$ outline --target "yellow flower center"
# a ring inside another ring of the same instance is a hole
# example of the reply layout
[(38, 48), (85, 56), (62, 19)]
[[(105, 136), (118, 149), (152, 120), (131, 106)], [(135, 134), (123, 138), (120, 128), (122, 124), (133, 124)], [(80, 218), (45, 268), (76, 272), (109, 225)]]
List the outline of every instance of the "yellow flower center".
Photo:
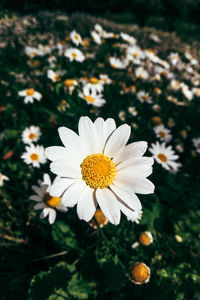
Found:
[(93, 103), (95, 101), (94, 97), (88, 96), (86, 96), (84, 97), (87, 102)]
[(158, 131), (160, 132), (158, 133), (161, 138), (165, 138), (166, 136), (166, 132), (162, 131)]
[[(98, 208), (95, 213), (93, 218), (92, 219), (89, 223), (89, 225), (96, 229), (97, 228), (97, 224), (98, 224), (100, 228), (101, 228), (108, 223), (108, 221), (104, 214), (103, 214), (102, 210)], [(96, 223), (95, 221), (96, 219)]]
[(34, 51), (30, 54), (33, 56), (36, 56), (37, 54), (38, 53)]
[(142, 100), (147, 101), (148, 100), (148, 96), (144, 95), (140, 98), (142, 98)]
[(112, 160), (108, 157), (103, 154), (93, 154), (88, 156), (83, 160), (83, 161), (80, 166), (81, 166), (82, 179), (85, 180), (86, 184), (90, 186), (91, 188), (96, 189), (100, 188), (101, 189), (105, 188), (111, 185), (112, 184), (116, 174), (116, 167)]
[(54, 78), (55, 81), (59, 81), (60, 79), (60, 78), (59, 74), (55, 74), (53, 78)]
[(147, 233), (146, 232), (142, 232), (140, 235), (139, 239), (140, 243), (146, 246), (149, 246), (147, 245), (151, 244), (151, 239)]
[(33, 96), (35, 92), (34, 89), (28, 89), (27, 88), (26, 93), (28, 96)]
[(77, 54), (74, 52), (72, 52), (72, 56), (73, 58), (77, 58)]
[(56, 207), (60, 204), (61, 200), (61, 198), (59, 197), (50, 196), (50, 194), (48, 193), (46, 193), (44, 199), (45, 203), (49, 206), (52, 207)]
[(133, 57), (136, 58), (140, 55), (136, 52), (133, 52)]
[(34, 161), (40, 160), (39, 159), (39, 155), (36, 153), (32, 153), (30, 156), (30, 158)]
[(78, 35), (74, 35), (74, 38), (77, 40), (79, 40), (79, 36)]
[(35, 133), (30, 133), (29, 136), (30, 141), (31, 140), (35, 138), (36, 137)]
[(98, 84), (99, 83), (99, 79), (95, 77), (91, 77), (90, 79), (90, 83), (94, 84)]
[(131, 276), (133, 280), (137, 283), (141, 283), (139, 284), (145, 283), (146, 279), (147, 281), (150, 275), (149, 268), (143, 263), (136, 263), (133, 268), (131, 272)]
[(75, 84), (75, 80), (73, 79), (67, 79), (63, 82), (65, 83), (63, 84), (69, 87), (76, 85)]
[(160, 160), (160, 161), (165, 162), (167, 162), (168, 159), (166, 155), (162, 153), (160, 153), (159, 152), (158, 157)]

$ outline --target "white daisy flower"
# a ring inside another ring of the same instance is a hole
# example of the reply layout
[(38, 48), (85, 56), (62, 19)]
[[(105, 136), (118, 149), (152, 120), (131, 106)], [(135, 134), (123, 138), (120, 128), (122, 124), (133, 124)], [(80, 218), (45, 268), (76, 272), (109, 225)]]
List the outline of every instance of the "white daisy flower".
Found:
[(94, 28), (95, 30), (96, 31), (100, 34), (102, 34), (103, 30), (102, 26), (99, 24), (95, 24)]
[(170, 81), (170, 87), (171, 89), (176, 91), (177, 90), (179, 89), (181, 85), (180, 86), (180, 82), (174, 79)]
[(32, 186), (33, 191), (37, 194), (30, 196), (30, 199), (38, 203), (33, 207), (35, 211), (36, 210), (40, 210), (42, 209), (40, 216), (42, 219), (48, 216), (49, 223), (52, 224), (55, 222), (56, 216), (56, 210), (58, 210), (62, 212), (66, 212), (67, 208), (61, 203), (61, 198), (57, 196), (55, 198), (54, 196), (49, 194), (49, 191), (52, 185), (53, 184), (57, 182), (60, 178), (58, 177), (57, 176), (51, 185), (51, 180), (48, 174), (44, 174), (43, 179), (43, 181), (39, 180), (38, 181), (38, 185), (40, 186)]
[(38, 141), (41, 135), (41, 132), (39, 127), (37, 126), (30, 126), (30, 127), (25, 129), (22, 133), (22, 139), (25, 144), (32, 144), (30, 143), (36, 142)]
[(195, 96), (200, 97), (200, 88), (192, 88), (192, 92)]
[(45, 52), (41, 49), (40, 49), (33, 47), (27, 46), (26, 45), (25, 50), (26, 55), (32, 58), (36, 56), (44, 56), (45, 54)]
[(181, 83), (180, 85), (182, 93), (183, 93), (186, 98), (190, 101), (193, 99), (193, 94), (192, 90), (189, 90), (189, 88), (185, 83)]
[(133, 116), (137, 116), (138, 113), (135, 107), (128, 107), (128, 109), (129, 113)]
[(135, 69), (135, 74), (137, 78), (140, 78), (145, 80), (149, 78), (149, 75), (147, 71), (142, 67), (139, 67)]
[(89, 84), (88, 84), (84, 86), (82, 92), (79, 92), (79, 97), (83, 98), (89, 104), (91, 104), (95, 106), (99, 107), (105, 104), (107, 100), (103, 99), (103, 95), (99, 93)]
[(153, 157), (158, 163), (162, 165), (162, 167), (169, 171), (177, 171), (180, 166), (181, 166), (179, 162), (178, 164), (176, 161), (179, 157), (175, 153), (171, 146), (166, 147), (165, 143), (160, 144), (159, 142), (156, 142), (156, 144), (152, 144), (150, 149), (149, 150), (153, 155)]
[(78, 84), (78, 81), (74, 79), (67, 79), (64, 81), (64, 85), (68, 90), (70, 94), (72, 94), (75, 88)]
[(131, 220), (135, 220), (135, 216), (142, 208), (136, 193), (147, 194), (154, 192), (154, 186), (147, 178), (152, 172), (153, 159), (149, 157), (142, 157), (147, 148), (147, 142), (140, 142), (132, 143), (126, 146), (128, 140), (131, 132), (130, 126), (125, 124), (117, 128), (114, 119), (108, 119), (105, 121), (101, 118), (97, 118), (94, 123), (87, 117), (81, 117), (78, 126), (79, 135), (65, 127), (60, 127), (58, 131), (61, 139), (65, 147), (61, 147), (55, 146), (47, 148), (45, 153), (52, 162), (50, 166), (52, 172), (62, 177), (57, 183), (52, 186), (50, 193), (56, 196), (62, 194), (62, 202), (65, 206), (70, 207), (77, 205), (77, 213), (79, 218), (88, 222), (93, 216), (98, 205), (108, 220), (113, 224), (117, 225), (120, 221), (120, 210)]
[(123, 60), (123, 61), (115, 57), (109, 57), (109, 62), (112, 68), (117, 69), (125, 69), (128, 65), (128, 60)]
[(154, 129), (154, 131), (157, 137), (162, 141), (168, 142), (172, 139), (172, 135), (170, 134), (170, 130), (166, 129), (164, 126), (165, 125), (158, 125), (160, 126), (156, 126)]
[(200, 153), (200, 138), (193, 138), (192, 141), (195, 147), (197, 152)]
[(77, 46), (82, 43), (82, 39), (79, 33), (78, 33), (74, 30), (70, 33), (70, 37), (73, 43), (77, 45), (75, 46)]
[(180, 62), (180, 58), (178, 53), (170, 53), (169, 58), (169, 60), (174, 67), (178, 62), (179, 60)]
[(192, 77), (191, 81), (194, 86), (199, 86), (200, 85), (200, 81), (199, 76), (194, 76), (196, 77)]
[(27, 165), (32, 164), (33, 167), (35, 167), (39, 168), (40, 166), (40, 164), (42, 164), (46, 163), (46, 157), (44, 151), (44, 147), (42, 146), (31, 144), (30, 146), (26, 146), (26, 152), (23, 153), (21, 157)]
[(0, 174), (0, 187), (4, 185), (4, 180), (8, 181), (9, 179), (9, 178), (1, 173)]
[[(104, 88), (103, 83), (103, 81), (96, 77), (92, 77), (85, 81), (86, 83), (86, 85), (91, 86), (89, 87), (99, 93), (101, 93), (102, 92)], [(83, 81), (84, 83), (84, 80)]]
[(140, 64), (141, 62), (140, 60), (145, 58), (144, 53), (141, 49), (141, 48), (135, 45), (136, 46), (129, 47), (127, 50), (127, 58), (130, 62), (131, 61), (136, 64)]
[(140, 91), (136, 94), (137, 98), (141, 101), (140, 102), (144, 103), (144, 102), (148, 103), (152, 103), (151, 96), (150, 98), (149, 93), (147, 93), (144, 91)]
[(194, 58), (190, 53), (186, 51), (185, 53), (185, 57), (189, 60), (192, 65), (197, 65), (198, 63), (197, 59)]
[(94, 42), (99, 45), (102, 43), (101, 37), (97, 32), (93, 31), (90, 32), (90, 33)]
[(83, 53), (79, 49), (75, 48), (70, 48), (65, 50), (64, 54), (68, 59), (69, 57), (70, 62), (74, 61), (74, 60), (79, 62), (83, 62), (85, 59), (85, 57)]
[(18, 95), (22, 97), (26, 97), (24, 99), (24, 103), (26, 103), (26, 104), (30, 102), (31, 103), (35, 102), (34, 101), (35, 98), (38, 101), (40, 101), (42, 97), (42, 95), (38, 92), (36, 91), (32, 88), (29, 89), (23, 90), (18, 92)]
[(47, 70), (47, 77), (53, 81), (51, 82), (57, 82), (61, 80), (60, 74), (57, 73), (52, 70)]
[(147, 58), (151, 60), (152, 62), (157, 63), (159, 61), (159, 57), (157, 56), (153, 50), (154, 49), (147, 49), (146, 51), (145, 49), (145, 54)]
[(108, 85), (112, 83), (112, 81), (107, 74), (100, 74), (100, 76), (99, 76), (101, 81), (103, 85), (105, 84), (109, 84)]
[(128, 34), (121, 32), (120, 35), (122, 39), (128, 43), (133, 45), (136, 44), (137, 40), (132, 36), (131, 36)]

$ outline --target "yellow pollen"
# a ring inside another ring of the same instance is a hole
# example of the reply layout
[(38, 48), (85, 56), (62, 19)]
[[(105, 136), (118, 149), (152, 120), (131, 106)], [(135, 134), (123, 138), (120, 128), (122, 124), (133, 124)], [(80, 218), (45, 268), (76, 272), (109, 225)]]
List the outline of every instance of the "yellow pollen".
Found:
[(39, 159), (39, 155), (36, 153), (32, 153), (30, 156), (30, 158), (34, 161), (40, 160)]
[(73, 58), (77, 58), (77, 54), (74, 52), (72, 52), (72, 56)]
[(168, 73), (166, 71), (162, 71), (161, 74), (165, 77), (167, 78), (168, 77)]
[(84, 97), (87, 102), (93, 103), (95, 100), (93, 97), (89, 96), (86, 96)]
[(80, 166), (81, 166), (82, 179), (85, 180), (86, 184), (90, 186), (91, 188), (96, 189), (100, 188), (101, 189), (105, 188), (111, 185), (112, 184), (116, 174), (116, 167), (112, 160), (108, 157), (103, 154), (93, 154), (91, 155), (90, 155), (85, 158)]
[(33, 133), (30, 133), (29, 135), (29, 139), (31, 139), (31, 140), (35, 138), (37, 136)]
[(27, 96), (33, 96), (35, 92), (34, 89), (27, 89), (26, 92)]
[(133, 57), (136, 58), (140, 55), (136, 52), (133, 52)]
[(46, 193), (44, 197), (44, 200), (47, 205), (51, 207), (56, 207), (60, 204), (61, 200), (61, 198), (59, 197), (54, 197), (49, 195), (51, 194), (47, 193)]
[(112, 67), (116, 69), (118, 68), (116, 64), (112, 64)]
[(158, 133), (161, 138), (165, 138), (166, 136), (166, 132), (162, 131), (158, 131), (160, 132)]
[(73, 79), (67, 79), (64, 81), (64, 85), (68, 86), (68, 87), (76, 85), (75, 84), (75, 80)]
[(131, 272), (131, 275), (132, 279), (136, 282), (134, 283), (142, 284), (146, 282), (150, 276), (149, 268), (143, 263), (135, 263), (135, 264)]
[(95, 77), (91, 77), (90, 79), (90, 83), (94, 84), (98, 84), (99, 83), (99, 79)]
[(78, 35), (74, 35), (74, 37), (77, 41), (79, 38), (79, 36)]
[(38, 53), (33, 51), (31, 54), (32, 56), (36, 56), (37, 54)]
[(160, 161), (165, 162), (167, 162), (168, 159), (166, 155), (162, 153), (160, 153), (159, 152), (158, 157), (160, 160)]

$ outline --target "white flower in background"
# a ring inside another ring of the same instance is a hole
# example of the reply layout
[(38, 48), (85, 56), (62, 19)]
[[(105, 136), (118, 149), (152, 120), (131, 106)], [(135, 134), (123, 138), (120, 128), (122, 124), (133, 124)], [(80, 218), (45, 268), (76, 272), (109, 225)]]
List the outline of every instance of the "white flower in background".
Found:
[(30, 144), (30, 146), (26, 146), (26, 152), (24, 152), (21, 156), (21, 157), (27, 165), (32, 164), (33, 167), (35, 167), (39, 168), (40, 166), (40, 164), (42, 164), (46, 163), (46, 157), (44, 151), (44, 147), (42, 146), (37, 145), (35, 146), (34, 144)]
[(101, 36), (95, 31), (91, 31), (90, 33), (94, 42), (99, 45), (102, 43)]
[(0, 174), (0, 187), (4, 185), (4, 180), (8, 181), (9, 179), (9, 178), (1, 173)]
[(24, 103), (26, 103), (26, 104), (30, 102), (31, 103), (35, 102), (34, 101), (35, 98), (38, 101), (40, 101), (42, 97), (42, 95), (38, 92), (36, 91), (32, 88), (24, 90), (18, 92), (18, 95), (22, 97), (24, 97)]
[(74, 60), (79, 62), (83, 62), (85, 59), (85, 57), (83, 53), (79, 49), (75, 48), (70, 48), (65, 50), (64, 54), (68, 59), (69, 57), (70, 62), (74, 61)]
[(129, 113), (133, 116), (137, 116), (138, 113), (135, 107), (128, 107), (128, 109)]
[(121, 32), (120, 35), (122, 39), (128, 43), (133, 45), (136, 44), (137, 40), (132, 36), (128, 34)]
[(88, 84), (84, 86), (82, 92), (80, 90), (79, 95), (79, 97), (83, 98), (87, 103), (95, 106), (99, 107), (105, 104), (107, 100), (103, 99), (103, 95), (96, 92), (97, 91), (93, 88), (92, 88), (90, 84)]
[(146, 231), (143, 232), (142, 231), (139, 237), (139, 240), (142, 245), (147, 246), (149, 246), (152, 242), (153, 244), (153, 237), (151, 233), (152, 232)]
[(162, 167), (169, 171), (178, 171), (178, 169), (181, 165), (181, 164), (176, 162), (176, 161), (179, 157), (175, 153), (171, 146), (166, 147), (165, 143), (160, 144), (159, 142), (154, 143), (156, 144), (152, 144), (150, 149), (149, 150), (153, 155), (153, 157), (158, 163), (162, 165)]
[(200, 138), (193, 138), (192, 141), (195, 147), (197, 152), (200, 153)]
[(34, 142), (37, 142), (39, 139), (41, 135), (41, 132), (39, 127), (37, 126), (31, 126), (27, 128), (22, 132), (22, 139), (25, 144), (30, 144)]
[(144, 53), (141, 49), (141, 48), (135, 45), (136, 46), (128, 47), (127, 50), (127, 58), (130, 62), (131, 61), (136, 64), (141, 64), (141, 59), (144, 59), (145, 58)]
[(179, 54), (177, 53), (170, 53), (169, 58), (168, 56), (169, 60), (174, 67), (180, 60)]
[(52, 70), (47, 70), (47, 77), (53, 81), (51, 82), (57, 82), (61, 80), (60, 74), (55, 72)]
[(118, 115), (120, 120), (123, 121), (125, 121), (126, 117), (126, 115), (125, 111), (121, 110), (123, 111), (120, 111)]
[(125, 69), (128, 65), (128, 60), (123, 60), (123, 61), (115, 57), (109, 57), (109, 62), (112, 68), (117, 69)]
[(40, 210), (42, 209), (40, 216), (42, 219), (48, 216), (49, 223), (52, 224), (55, 222), (56, 216), (56, 210), (58, 210), (62, 212), (66, 212), (67, 208), (66, 207), (62, 205), (60, 197), (53, 197), (55, 196), (49, 194), (49, 191), (52, 185), (53, 184), (57, 182), (60, 178), (58, 177), (57, 176), (51, 185), (51, 180), (48, 174), (44, 174), (43, 179), (43, 181), (39, 180), (38, 181), (38, 185), (40, 186), (32, 186), (33, 191), (37, 194), (30, 196), (30, 200), (37, 202), (37, 204), (33, 206), (34, 210)]
[(200, 85), (200, 81), (199, 76), (194, 76), (196, 77), (192, 77), (191, 81), (194, 86), (199, 86)]
[(43, 51), (44, 55), (49, 54), (51, 53), (51, 49), (48, 45), (44, 45), (46, 46), (40, 44), (39, 47), (38, 45), (39, 50)]
[(47, 148), (45, 153), (52, 162), (50, 166), (52, 172), (62, 177), (50, 190), (50, 194), (57, 196), (62, 195), (62, 203), (67, 207), (74, 207), (77, 203), (77, 213), (79, 218), (88, 222), (94, 215), (98, 204), (108, 221), (116, 225), (120, 223), (120, 210), (131, 220), (134, 221), (136, 213), (138, 219), (138, 211), (141, 211), (141, 205), (136, 193), (147, 194), (154, 192), (154, 186), (147, 178), (152, 172), (153, 159), (149, 157), (142, 157), (147, 148), (147, 142), (137, 142), (126, 145), (131, 133), (130, 125), (125, 124), (117, 128), (114, 119), (108, 119), (105, 121), (101, 118), (97, 118), (94, 123), (87, 117), (81, 117), (78, 126), (79, 135), (68, 128), (64, 127), (60, 127), (58, 131), (64, 147), (55, 146)]
[(103, 30), (102, 26), (99, 24), (95, 24), (94, 28), (95, 30), (96, 31), (100, 34), (102, 34)]
[(79, 33), (78, 33), (74, 30), (70, 33), (70, 37), (73, 43), (77, 45), (75, 46), (77, 46), (82, 43), (82, 39)]
[(190, 101), (193, 99), (193, 94), (192, 90), (189, 90), (189, 88), (185, 83), (181, 83), (180, 85), (182, 93), (183, 93), (186, 98)]
[(66, 79), (64, 82), (64, 86), (68, 89), (70, 94), (72, 94), (75, 88), (78, 84), (78, 81), (74, 79)]
[(118, 38), (119, 36), (120, 35), (112, 32), (108, 32), (104, 30), (103, 30), (102, 34), (101, 32), (102, 37), (106, 39), (113, 38)]
[(170, 81), (170, 87), (171, 89), (176, 91), (177, 90), (179, 89), (181, 85), (180, 86), (180, 82), (174, 79)]
[(159, 61), (159, 57), (157, 56), (153, 50), (154, 49), (147, 49), (146, 51), (145, 49), (145, 54), (147, 58), (151, 60), (152, 62), (157, 63)]
[(139, 67), (135, 69), (135, 74), (137, 78), (146, 79), (150, 78), (149, 77), (149, 75), (147, 71), (142, 67)]
[(196, 97), (200, 97), (200, 88), (192, 88), (192, 91), (193, 95), (198, 96)]
[(108, 84), (108, 85), (112, 83), (112, 81), (107, 74), (100, 74), (100, 77), (99, 75), (101, 83), (104, 85), (104, 84)]
[(197, 59), (194, 58), (190, 53), (186, 51), (185, 53), (185, 57), (189, 60), (192, 65), (197, 65), (198, 63)]
[(36, 56), (44, 56), (45, 54), (45, 52), (41, 49), (40, 49), (33, 47), (27, 46), (26, 45), (25, 50), (26, 55), (32, 58)]
[(56, 62), (57, 60), (55, 56), (52, 55), (48, 57), (48, 61), (51, 68), (57, 67), (56, 66)]
[(146, 93), (145, 91), (141, 91), (136, 94), (137, 98), (141, 101), (140, 102), (144, 103), (144, 102), (148, 103), (152, 103), (151, 96), (150, 98), (149, 93)]
[(162, 141), (168, 142), (172, 139), (172, 135), (170, 134), (170, 130), (167, 129), (163, 126), (165, 125), (158, 125), (160, 126), (156, 126), (154, 129), (154, 133), (155, 132), (157, 137)]
[[(99, 93), (101, 93), (102, 92), (104, 88), (103, 85), (103, 81), (96, 77), (92, 77), (90, 78), (85, 81), (87, 83), (84, 85), (87, 85), (92, 89)], [(84, 80), (83, 81), (84, 83)]]

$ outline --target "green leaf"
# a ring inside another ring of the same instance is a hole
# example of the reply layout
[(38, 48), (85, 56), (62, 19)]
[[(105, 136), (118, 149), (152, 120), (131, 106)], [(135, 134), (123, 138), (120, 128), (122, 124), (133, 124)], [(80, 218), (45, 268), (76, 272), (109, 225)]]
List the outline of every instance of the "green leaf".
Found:
[(58, 220), (55, 225), (52, 229), (52, 236), (55, 242), (58, 243), (61, 247), (65, 249), (68, 248), (72, 249), (77, 248), (77, 242), (76, 237), (74, 233), (70, 228), (64, 221), (60, 220)]
[(94, 295), (95, 293), (94, 286), (95, 288), (95, 283), (87, 282), (82, 280), (82, 279), (77, 272), (76, 274), (73, 275), (67, 287), (68, 291), (68, 293), (76, 299), (88, 299), (89, 295)]

